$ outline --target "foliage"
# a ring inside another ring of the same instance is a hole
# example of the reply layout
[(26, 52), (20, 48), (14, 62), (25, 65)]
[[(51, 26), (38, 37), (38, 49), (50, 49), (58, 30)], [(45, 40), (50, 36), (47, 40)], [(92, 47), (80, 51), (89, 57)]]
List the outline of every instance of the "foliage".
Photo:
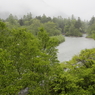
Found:
[(38, 31), (39, 31), (39, 27), (43, 26), (42, 25), (40, 21), (41, 20), (35, 19), (33, 19), (32, 22), (32, 24), (28, 26), (26, 26), (26, 29), (30, 31), (32, 34), (37, 35)]
[(52, 17), (48, 17), (44, 14), (41, 16), (39, 16), (33, 17), (31, 13), (27, 13), (27, 14), (23, 16), (24, 17), (18, 19), (17, 16), (13, 16), (11, 13), (9, 16), (6, 20), (4, 20), (8, 28), (9, 26), (10, 30), (12, 28), (16, 28), (20, 27), (28, 29), (32, 33), (35, 35), (37, 35), (38, 29), (38, 27), (42, 27), (42, 25), (49, 34), (49, 36), (54, 36), (58, 35), (63, 34), (67, 36), (82, 36), (82, 33), (86, 32), (85, 31), (85, 27), (86, 29), (85, 25), (87, 25), (81, 21), (81, 20), (78, 16), (77, 20), (73, 15), (71, 18), (62, 18), (61, 16), (50, 18)]
[(59, 35), (57, 36), (52, 36), (52, 38), (58, 39), (58, 42), (59, 44), (65, 41), (65, 37), (63, 35)]
[(18, 28), (20, 29), (15, 29), (11, 30), (6, 28), (4, 23), (2, 22), (1, 21), (0, 28), (0, 63), (0, 94), (3, 95), (14, 95), (23, 90), (27, 88), (29, 88), (27, 92), (28, 92), (29, 95), (49, 95), (49, 83), (52, 73), (52, 68), (57, 65), (58, 62), (57, 57), (57, 49), (54, 48), (58, 45), (58, 41), (57, 39), (53, 39), (49, 37), (47, 32), (42, 28), (40, 29), (38, 34), (37, 37), (36, 37), (28, 31), (25, 30), (27, 29)]
[(87, 33), (88, 35), (86, 36), (94, 39), (95, 39), (95, 17), (92, 17), (90, 21), (89, 20), (89, 24)]
[(11, 29), (11, 28), (15, 28), (20, 26), (18, 22), (18, 18), (17, 17), (12, 15), (11, 13), (8, 18), (6, 20), (6, 26)]
[(95, 93), (95, 79), (94, 81), (95, 77), (95, 72), (94, 74), (95, 70), (95, 47), (94, 49), (90, 49), (82, 50), (80, 54), (73, 57), (72, 60), (65, 62), (61, 63), (58, 67), (57, 65), (57, 70), (55, 72), (53, 80), (50, 82), (51, 88), (50, 87), (51, 91), (51, 95), (94, 95)]
[[(59, 62), (57, 58), (57, 51), (56, 46), (60, 43), (65, 40), (63, 35), (61, 34), (64, 34), (68, 36), (82, 36), (82, 33), (84, 33), (87, 26), (85, 26), (85, 22), (82, 22), (80, 18), (76, 19), (75, 19), (73, 15), (72, 18), (64, 19), (61, 16), (52, 18), (44, 15), (33, 18), (31, 13), (28, 14), (23, 16), (23, 18), (19, 19), (11, 14), (3, 23), (0, 19), (0, 95), (13, 95), (17, 94), (26, 89), (27, 89), (27, 91), (28, 95), (95, 95), (95, 49), (86, 49), (81, 51), (79, 55), (75, 55), (72, 59), (72, 60), (58, 64)], [(95, 39), (95, 20), (94, 16), (89, 23), (88, 32), (88, 36), (89, 36)], [(45, 28), (41, 28), (42, 25)]]
[(73, 18), (71, 19), (66, 20), (65, 18), (66, 23), (64, 27), (64, 34), (67, 36), (77, 36), (75, 37), (79, 36), (82, 36), (82, 34), (84, 31), (82, 27), (82, 22), (79, 17), (78, 20), (77, 20)]
[(45, 29), (49, 34), (51, 36), (60, 35), (61, 33), (60, 28), (59, 30), (56, 24), (57, 23), (52, 22), (48, 21), (50, 22), (48, 22), (43, 25)]

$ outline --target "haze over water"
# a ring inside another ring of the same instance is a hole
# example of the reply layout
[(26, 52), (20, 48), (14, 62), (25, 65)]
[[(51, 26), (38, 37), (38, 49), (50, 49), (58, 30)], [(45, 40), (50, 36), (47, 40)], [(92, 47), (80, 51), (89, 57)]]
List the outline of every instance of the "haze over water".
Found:
[(58, 54), (58, 58), (60, 62), (66, 61), (70, 61), (68, 60), (72, 59), (73, 56), (79, 54), (81, 50), (86, 49), (88, 49), (95, 48), (95, 40), (94, 40), (90, 38), (85, 38), (85, 36), (83, 37), (65, 37), (65, 42), (61, 43), (57, 48), (59, 52)]

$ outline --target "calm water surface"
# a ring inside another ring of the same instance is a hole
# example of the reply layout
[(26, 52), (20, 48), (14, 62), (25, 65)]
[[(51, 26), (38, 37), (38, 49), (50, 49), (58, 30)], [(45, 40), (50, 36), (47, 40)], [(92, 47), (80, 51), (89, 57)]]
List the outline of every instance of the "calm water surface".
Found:
[(70, 60), (73, 56), (79, 54), (81, 50), (86, 49), (88, 49), (95, 48), (95, 40), (94, 40), (90, 38), (85, 38), (86, 35), (82, 36), (84, 37), (65, 37), (65, 42), (61, 43), (57, 48), (59, 53), (58, 54), (58, 58), (60, 62), (66, 61)]

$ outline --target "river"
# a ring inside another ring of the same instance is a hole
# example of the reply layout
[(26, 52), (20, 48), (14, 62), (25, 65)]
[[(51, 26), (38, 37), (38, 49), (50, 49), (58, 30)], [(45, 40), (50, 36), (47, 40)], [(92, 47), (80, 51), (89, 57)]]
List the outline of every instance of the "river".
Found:
[(95, 40), (94, 40), (90, 38), (85, 38), (86, 35), (83, 35), (83, 37), (65, 37), (65, 42), (62, 43), (57, 47), (58, 51), (58, 60), (61, 62), (65, 61), (69, 61), (71, 59), (73, 59), (71, 58), (75, 55), (78, 55), (79, 54), (81, 50), (86, 49), (88, 49), (95, 48)]

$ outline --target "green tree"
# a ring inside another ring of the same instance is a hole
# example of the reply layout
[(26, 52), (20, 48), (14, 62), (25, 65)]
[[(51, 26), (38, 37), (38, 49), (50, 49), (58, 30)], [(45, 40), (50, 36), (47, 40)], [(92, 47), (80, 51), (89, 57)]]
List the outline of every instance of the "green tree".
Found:
[(35, 19), (34, 20), (33, 18), (32, 23), (31, 25), (26, 27), (29, 31), (30, 30), (31, 33), (35, 35), (37, 35), (38, 31), (39, 31), (39, 27), (43, 26), (41, 25), (43, 24), (39, 21), (41, 20)]
[(95, 23), (95, 17), (94, 16), (90, 19), (89, 24), (90, 25), (91, 25)]
[(62, 63), (57, 66), (53, 75), (54, 75), (51, 81), (50, 82), (50, 91), (51, 95), (94, 95), (95, 93), (94, 88), (95, 90), (95, 72), (94, 74), (95, 70), (95, 50), (94, 48), (92, 49), (86, 49), (81, 51), (79, 55), (75, 55), (72, 59), (73, 60), (67, 61)]
[(28, 13), (21, 18), (18, 20), (20, 21), (18, 21), (21, 26), (26, 25), (24, 26), (28, 26), (32, 24), (32, 20), (33, 18), (31, 13), (32, 12)]
[(9, 57), (10, 55), (7, 50), (0, 49), (0, 94), (3, 95), (11, 95), (9, 94), (14, 95), (14, 93), (16, 93), (20, 87), (16, 85), (17, 81), (18, 73), (14, 70), (16, 70), (15, 66), (12, 65), (12, 61)]
[(78, 29), (80, 29), (82, 25), (80, 17), (78, 17), (78, 19), (75, 24), (75, 27)]
[(79, 95), (75, 92), (77, 92), (78, 86), (76, 85), (77, 79), (77, 78), (72, 76), (72, 74), (68, 73), (66, 69), (67, 68), (69, 67), (61, 63), (60, 65), (56, 67), (55, 71), (52, 77), (53, 77), (50, 83), (50, 95), (75, 95), (75, 94)]
[(88, 32), (87, 30), (88, 37), (94, 38), (93, 37), (93, 36), (95, 33), (95, 23), (93, 24), (92, 25), (88, 27)]
[(17, 16), (13, 16), (11, 13), (8, 18), (5, 20), (7, 21), (6, 24), (9, 28), (18, 27), (19, 27), (18, 19)]
[(28, 94), (37, 95), (49, 95), (49, 82), (51, 78), (52, 74), (52, 68), (58, 63), (57, 56), (57, 49), (54, 48), (58, 45), (58, 40), (49, 38), (48, 34), (42, 29), (41, 28), (38, 34), (38, 38), (32, 35), (30, 32), (26, 31), (26, 29), (16, 29), (10, 30), (5, 27), (5, 28), (2, 32), (3, 26), (1, 25), (5, 23), (2, 22), (0, 26), (1, 27), (0, 37), (0, 49), (1, 47), (0, 55), (0, 59), (1, 65), (0, 63), (2, 69), (0, 71), (0, 94), (3, 95), (7, 95), (5, 94), (11, 95), (9, 94), (13, 95), (16, 94), (22, 90), (29, 88), (28, 93)]
[(59, 28), (57, 27), (56, 23), (52, 22), (48, 21), (50, 22), (48, 22), (43, 25), (45, 29), (49, 34), (50, 36), (59, 35), (61, 34), (61, 32)]
[(56, 17), (53, 17), (53, 20), (52, 21), (57, 24), (58, 28), (60, 28), (61, 33), (64, 33), (64, 19), (60, 16)]
[(44, 13), (43, 16), (41, 18), (41, 23), (45, 23), (49, 21), (50, 19), (51, 21), (51, 18), (46, 16)]

